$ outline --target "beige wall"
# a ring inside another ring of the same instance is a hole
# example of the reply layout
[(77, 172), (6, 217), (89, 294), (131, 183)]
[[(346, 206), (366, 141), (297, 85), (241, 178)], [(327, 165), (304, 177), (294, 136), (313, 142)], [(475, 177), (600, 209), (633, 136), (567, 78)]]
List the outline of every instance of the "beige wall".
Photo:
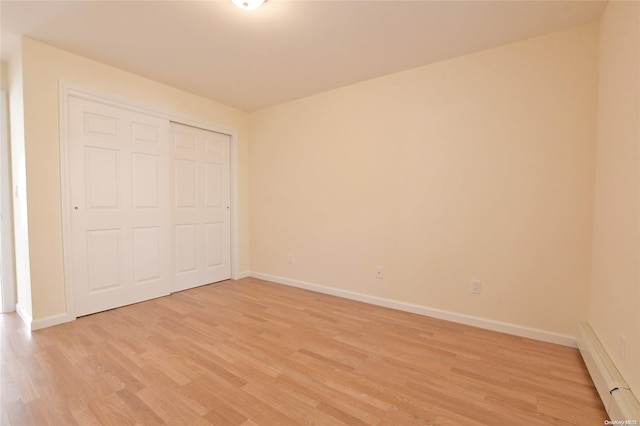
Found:
[(23, 75), (23, 62), (22, 53), (19, 49), (8, 64), (8, 79), (10, 131), (12, 183), (14, 187), (13, 195), (14, 242), (15, 252), (16, 299), (16, 307), (24, 318), (32, 319), (32, 297), (30, 279), (28, 234), (28, 217), (26, 191), (25, 133), (24, 116)]
[[(66, 312), (62, 256), (58, 119), (58, 83), (65, 80), (239, 129), (240, 270), (257, 272), (573, 336), (578, 322), (587, 317), (637, 395), (640, 391), (640, 186), (640, 60), (639, 3), (610, 2), (600, 24), (592, 24), (399, 73), (248, 114), (211, 101), (28, 39), (9, 65), (2, 64), (0, 84), (11, 92), (14, 179), (20, 195), (15, 203), (17, 237), (29, 238), (29, 246), (17, 242), (18, 306), (37, 320)], [(469, 294), (470, 279), (483, 281), (482, 295)], [(620, 334), (626, 335), (626, 355), (623, 360), (618, 352)], [(385, 266), (385, 278), (374, 279), (375, 265)], [(287, 263), (289, 253), (296, 257), (293, 266)]]
[[(586, 317), (590, 271), (597, 77), (597, 24), (592, 24), (380, 78), (263, 110), (251, 114), (250, 179), (251, 271), (552, 332), (575, 335), (578, 322)], [(482, 280), (482, 295), (470, 295), (470, 280)], [(374, 278), (376, 264), (385, 267), (383, 280)], [(288, 264), (288, 254), (295, 255), (295, 264)]]
[(239, 165), (240, 271), (248, 270), (248, 184), (247, 180), (248, 144), (248, 114), (206, 99), (58, 49), (30, 39), (23, 39), (22, 51), (24, 84), (24, 107), (26, 159), (26, 178), (29, 213), (28, 221), (33, 318), (37, 320), (65, 313), (65, 289), (63, 266), (60, 193), (59, 130), (58, 92), (60, 79), (138, 101), (238, 129)]
[[(639, 3), (611, 1), (601, 22), (406, 71), (249, 114), (28, 39), (9, 65), (2, 64), (0, 84), (11, 91), (13, 168), (19, 195), (15, 203), (17, 239), (29, 239), (29, 246), (17, 242), (18, 303), (23, 312), (37, 320), (66, 312), (62, 256), (58, 119), (58, 83), (65, 80), (239, 129), (240, 271), (247, 270), (548, 331), (574, 335), (578, 321), (588, 318), (608, 351), (637, 395), (640, 391), (640, 207), (640, 60)], [(483, 281), (482, 295), (469, 294), (470, 279)], [(626, 336), (626, 355), (623, 360), (618, 350), (620, 333)], [(385, 266), (385, 278), (374, 279), (375, 265)], [(287, 263), (289, 253), (296, 257), (293, 266)]]
[[(589, 310), (589, 320), (613, 361), (631, 386), (636, 395), (640, 395), (640, 167), (640, 2), (609, 2), (601, 21), (599, 52), (600, 57), (599, 76), (599, 96), (597, 146), (597, 169), (591, 296)], [(623, 360), (619, 352), (620, 334), (626, 336), (626, 353)]]
[(0, 62), (0, 90), (7, 90), (8, 88), (8, 71), (7, 64), (4, 62)]

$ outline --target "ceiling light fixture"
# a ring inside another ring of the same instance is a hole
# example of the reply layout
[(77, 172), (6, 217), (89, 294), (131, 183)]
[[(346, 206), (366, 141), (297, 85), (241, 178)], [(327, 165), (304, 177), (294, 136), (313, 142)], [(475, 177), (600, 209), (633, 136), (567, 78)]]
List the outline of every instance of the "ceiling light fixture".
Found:
[(234, 4), (242, 9), (247, 10), (251, 10), (259, 8), (266, 0), (231, 0)]

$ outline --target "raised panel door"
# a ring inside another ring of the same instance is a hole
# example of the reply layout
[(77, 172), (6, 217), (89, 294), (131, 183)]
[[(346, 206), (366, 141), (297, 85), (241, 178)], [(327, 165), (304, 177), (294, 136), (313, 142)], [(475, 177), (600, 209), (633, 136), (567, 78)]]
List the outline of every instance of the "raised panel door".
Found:
[(171, 235), (169, 122), (163, 119), (84, 99), (69, 97), (69, 185), (71, 197), (71, 215), (72, 286), (75, 316), (79, 316), (101, 311), (169, 294), (171, 289)]
[(175, 256), (174, 292), (231, 278), (230, 255), (230, 138), (231, 136), (175, 123), (171, 123), (171, 132), (173, 188), (173, 232)]

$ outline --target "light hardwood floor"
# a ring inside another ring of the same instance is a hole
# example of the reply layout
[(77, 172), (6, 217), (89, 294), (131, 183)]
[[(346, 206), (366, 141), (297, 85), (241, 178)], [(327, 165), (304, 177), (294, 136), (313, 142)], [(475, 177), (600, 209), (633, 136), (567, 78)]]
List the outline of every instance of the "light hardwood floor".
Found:
[(219, 283), (81, 318), (65, 324), (29, 333), (15, 314), (1, 315), (1, 425), (175, 424), (180, 425), (287, 425), (291, 424), (330, 425), (602, 425), (607, 416), (576, 349), (512, 336), (256, 280), (246, 279)]

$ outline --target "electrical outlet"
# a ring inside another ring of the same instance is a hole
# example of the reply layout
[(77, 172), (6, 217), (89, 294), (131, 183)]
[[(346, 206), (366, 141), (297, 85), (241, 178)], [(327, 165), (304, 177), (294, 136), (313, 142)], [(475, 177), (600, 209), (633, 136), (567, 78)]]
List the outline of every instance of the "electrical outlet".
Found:
[(626, 345), (626, 337), (621, 332), (619, 335), (619, 355), (622, 361), (625, 359)]
[(294, 264), (294, 255), (290, 254), (288, 256), (288, 263), (290, 264)]
[(381, 266), (376, 266), (376, 278), (379, 279), (383, 279), (384, 272), (384, 268)]
[(471, 293), (476, 294), (480, 294), (481, 292), (481, 281), (479, 280), (472, 280), (471, 283)]

